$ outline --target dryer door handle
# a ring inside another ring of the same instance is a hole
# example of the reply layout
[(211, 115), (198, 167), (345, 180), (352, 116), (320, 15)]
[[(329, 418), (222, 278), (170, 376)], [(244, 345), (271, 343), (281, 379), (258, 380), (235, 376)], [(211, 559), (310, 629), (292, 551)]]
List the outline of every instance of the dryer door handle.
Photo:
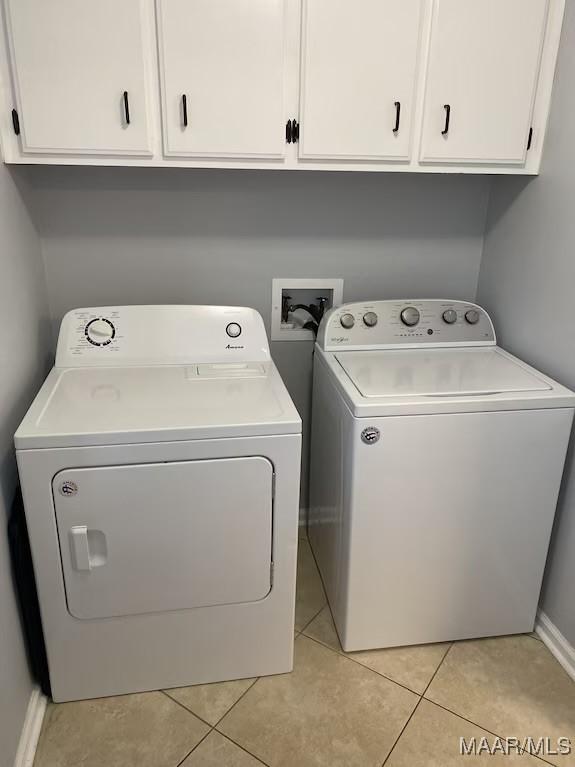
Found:
[(89, 571), (107, 564), (108, 554), (106, 537), (102, 530), (90, 529), (85, 525), (72, 526), (69, 531), (69, 536), (73, 568), (78, 571)]
[(82, 525), (72, 527), (69, 532), (71, 549), (73, 558), (73, 565), (76, 570), (83, 571), (90, 571), (92, 568), (90, 557), (87, 526)]

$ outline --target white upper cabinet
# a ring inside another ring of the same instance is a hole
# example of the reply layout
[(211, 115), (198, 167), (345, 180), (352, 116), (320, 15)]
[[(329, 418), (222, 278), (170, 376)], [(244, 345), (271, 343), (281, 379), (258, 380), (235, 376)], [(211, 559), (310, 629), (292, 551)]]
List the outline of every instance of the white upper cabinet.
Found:
[(285, 126), (287, 118), (285, 104), (286, 56), (286, 5), (291, 0), (157, 0), (160, 64), (165, 154), (169, 156), (193, 156), (217, 158), (282, 158), (285, 153)]
[(147, 77), (151, 45), (145, 0), (5, 0), (6, 18), (14, 89), (13, 102), (19, 116), (21, 149), (24, 154), (149, 155), (154, 151), (151, 138)]
[(324, 158), (348, 160), (409, 160), (411, 148), (422, 4), (420, 0), (303, 0), (301, 76), (301, 124), (299, 157), (304, 158)]
[(421, 155), (421, 162), (439, 163), (503, 165), (519, 165), (525, 163), (549, 7), (549, 0), (434, 0), (426, 86)]
[(0, 45), (0, 138), (5, 162), (317, 170), (536, 174), (540, 167), (566, 0), (4, 0), (7, 47)]

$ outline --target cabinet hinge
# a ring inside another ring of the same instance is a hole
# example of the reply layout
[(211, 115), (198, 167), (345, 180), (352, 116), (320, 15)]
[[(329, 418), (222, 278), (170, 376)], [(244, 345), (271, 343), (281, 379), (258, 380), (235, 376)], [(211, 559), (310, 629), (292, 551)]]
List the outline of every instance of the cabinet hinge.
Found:
[(18, 113), (16, 109), (12, 109), (11, 115), (12, 119), (13, 128), (16, 135), (20, 135), (20, 128), (19, 117)]
[(296, 119), (289, 119), (286, 124), (286, 143), (290, 144), (293, 143), (298, 143), (299, 139), (300, 128), (299, 124)]
[(528, 152), (531, 148), (533, 136), (533, 127), (530, 127), (528, 138), (527, 149)]

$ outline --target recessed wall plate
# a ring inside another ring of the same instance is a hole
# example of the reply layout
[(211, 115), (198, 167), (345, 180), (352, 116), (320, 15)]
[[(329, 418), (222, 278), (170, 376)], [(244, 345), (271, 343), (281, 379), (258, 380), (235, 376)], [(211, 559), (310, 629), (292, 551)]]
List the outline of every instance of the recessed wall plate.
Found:
[(313, 331), (302, 328), (303, 320), (302, 311), (291, 315), (287, 323), (282, 323), (282, 298), (287, 295), (291, 297), (291, 304), (316, 302), (319, 296), (327, 298), (326, 309), (343, 304), (343, 278), (278, 278), (272, 280), (271, 341), (311, 341), (316, 340)]

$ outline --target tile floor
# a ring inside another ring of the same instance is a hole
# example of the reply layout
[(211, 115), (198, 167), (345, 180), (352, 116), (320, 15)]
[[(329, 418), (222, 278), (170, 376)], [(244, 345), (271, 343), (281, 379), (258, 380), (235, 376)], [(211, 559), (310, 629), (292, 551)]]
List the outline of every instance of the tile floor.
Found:
[[(293, 674), (49, 706), (33, 767), (259, 767), (382, 767), (446, 767), (475, 764), (544, 767), (544, 759), (526, 754), (507, 756), (460, 756), (459, 738), (503, 736), (572, 737), (575, 746), (575, 685), (539, 640), (530, 635), (347, 654), (341, 650), (309, 544), (303, 537), (300, 541), (296, 614), (295, 666)], [(558, 767), (575, 764), (575, 755), (544, 758)]]

